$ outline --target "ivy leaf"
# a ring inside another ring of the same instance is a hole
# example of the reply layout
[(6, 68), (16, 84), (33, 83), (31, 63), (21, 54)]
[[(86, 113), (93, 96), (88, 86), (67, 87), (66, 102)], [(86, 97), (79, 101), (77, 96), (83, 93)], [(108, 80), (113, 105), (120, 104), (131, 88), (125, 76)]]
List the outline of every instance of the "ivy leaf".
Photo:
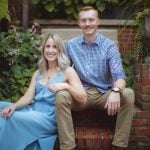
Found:
[(57, 4), (59, 4), (63, 1), (61, 0), (57, 0), (56, 3)]
[(68, 15), (72, 14), (74, 10), (73, 6), (69, 6), (71, 7), (67, 7), (65, 10), (65, 11)]
[(19, 81), (18, 79), (18, 83), (22, 86), (24, 86), (26, 82), (24, 79), (20, 79)]
[(84, 5), (85, 4), (90, 3), (90, 0), (83, 0)]
[(55, 3), (46, 3), (48, 4), (44, 5), (45, 9), (50, 13), (55, 9), (54, 4)]
[(78, 18), (78, 14), (75, 10), (73, 13), (74, 18), (78, 19), (76, 18)]
[(0, 21), (4, 18), (8, 19), (10, 22), (10, 19), (8, 7), (8, 0), (0, 0)]
[(89, 3), (90, 4), (94, 4), (92, 3), (96, 2), (96, 0), (83, 0), (86, 1), (87, 5)]
[(41, 1), (39, 0), (32, 0), (32, 4), (36, 5), (37, 4)]
[(101, 1), (97, 1), (96, 3), (97, 9), (101, 12), (105, 10), (105, 3)]
[(119, 0), (111, 0), (109, 1), (113, 4), (118, 4), (119, 2)]
[(72, 3), (72, 1), (70, 0), (64, 0), (64, 5), (67, 6), (71, 5)]

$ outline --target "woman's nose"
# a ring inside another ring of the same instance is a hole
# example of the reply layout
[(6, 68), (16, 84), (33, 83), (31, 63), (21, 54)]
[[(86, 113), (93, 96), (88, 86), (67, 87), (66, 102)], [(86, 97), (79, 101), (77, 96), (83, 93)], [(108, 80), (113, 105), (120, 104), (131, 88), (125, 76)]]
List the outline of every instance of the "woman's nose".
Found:
[(49, 47), (51, 48), (48, 48), (48, 51), (51, 52), (53, 51), (53, 48)]

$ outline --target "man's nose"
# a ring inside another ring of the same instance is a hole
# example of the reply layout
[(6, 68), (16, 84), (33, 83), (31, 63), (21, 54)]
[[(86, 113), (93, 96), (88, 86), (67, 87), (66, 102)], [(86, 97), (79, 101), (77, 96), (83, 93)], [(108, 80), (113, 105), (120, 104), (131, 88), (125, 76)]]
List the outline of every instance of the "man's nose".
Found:
[(85, 24), (88, 25), (90, 24), (89, 20), (86, 20)]

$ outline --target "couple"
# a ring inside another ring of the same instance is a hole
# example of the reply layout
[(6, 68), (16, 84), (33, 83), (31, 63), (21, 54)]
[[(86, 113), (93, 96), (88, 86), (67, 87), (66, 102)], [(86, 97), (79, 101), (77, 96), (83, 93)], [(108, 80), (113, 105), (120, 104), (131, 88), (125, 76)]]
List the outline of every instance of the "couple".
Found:
[[(101, 109), (107, 109), (108, 115), (112, 116), (117, 113), (117, 119), (115, 133), (112, 145), (112, 149), (124, 149), (128, 146), (128, 142), (133, 115), (134, 97), (134, 93), (131, 89), (125, 88), (126, 83), (125, 79), (126, 79), (122, 65), (122, 63), (118, 49), (115, 43), (98, 33), (97, 30), (100, 20), (99, 19), (97, 10), (90, 6), (86, 6), (81, 9), (79, 13), (79, 26), (84, 34), (71, 40), (66, 43), (66, 47), (68, 58), (65, 54), (65, 49), (58, 34), (52, 34), (48, 35), (44, 42), (42, 52), (42, 56), (38, 63), (39, 69), (34, 73), (29, 87), (24, 96), (19, 99), (16, 103), (0, 102), (0, 150), (52, 150), (56, 139), (57, 131), (58, 130), (60, 145), (60, 150), (73, 150), (76, 146), (71, 113), (71, 109), (76, 110), (81, 110), (89, 107), (93, 107)], [(68, 56), (74, 65), (75, 70), (70, 66)]]

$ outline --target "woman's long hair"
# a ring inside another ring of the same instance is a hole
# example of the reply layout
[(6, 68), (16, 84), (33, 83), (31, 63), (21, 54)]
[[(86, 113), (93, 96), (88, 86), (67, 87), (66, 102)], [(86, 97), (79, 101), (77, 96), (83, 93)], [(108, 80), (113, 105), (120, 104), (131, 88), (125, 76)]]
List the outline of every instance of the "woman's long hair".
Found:
[(59, 54), (57, 58), (59, 59), (57, 60), (58, 62), (57, 70), (59, 71), (63, 71), (64, 70), (69, 66), (70, 66), (70, 62), (67, 56), (66, 55), (66, 50), (64, 46), (64, 43), (61, 41), (63, 41), (59, 35), (55, 33), (54, 34), (50, 33), (51, 34), (48, 34), (45, 38), (43, 42), (42, 49), (42, 55), (38, 62), (38, 65), (40, 73), (43, 74), (48, 70), (48, 62), (45, 57), (44, 54), (45, 45), (48, 39), (51, 38), (53, 39), (59, 52)]

